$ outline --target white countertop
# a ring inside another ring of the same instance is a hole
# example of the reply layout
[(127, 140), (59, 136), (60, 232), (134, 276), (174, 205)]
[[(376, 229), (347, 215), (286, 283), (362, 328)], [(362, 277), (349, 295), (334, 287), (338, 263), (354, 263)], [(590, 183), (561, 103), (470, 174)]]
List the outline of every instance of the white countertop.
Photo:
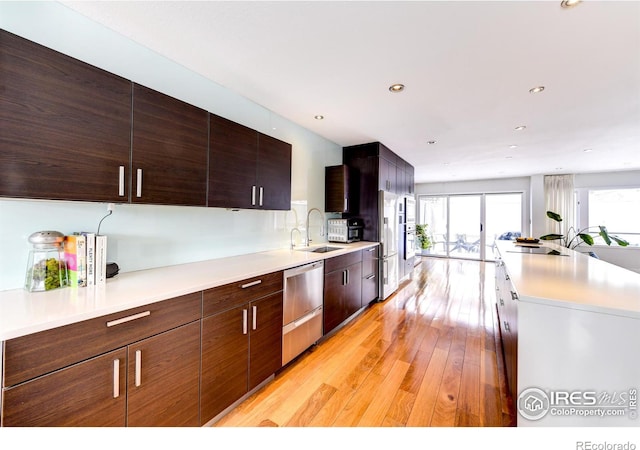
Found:
[(562, 256), (516, 253), (517, 247), (513, 241), (498, 241), (497, 246), (508, 273), (521, 301), (535, 302), (548, 305), (616, 315), (640, 319), (640, 274), (552, 243), (540, 243), (540, 245), (557, 250), (569, 256)]
[(291, 250), (283, 249), (184, 264), (119, 274), (105, 283), (103, 287), (63, 288), (45, 292), (30, 293), (23, 289), (0, 291), (0, 342), (9, 339), (117, 312), (265, 274), (333, 257), (378, 245), (374, 242), (358, 242), (349, 244), (325, 244), (341, 249), (325, 253), (314, 253), (297, 249)]

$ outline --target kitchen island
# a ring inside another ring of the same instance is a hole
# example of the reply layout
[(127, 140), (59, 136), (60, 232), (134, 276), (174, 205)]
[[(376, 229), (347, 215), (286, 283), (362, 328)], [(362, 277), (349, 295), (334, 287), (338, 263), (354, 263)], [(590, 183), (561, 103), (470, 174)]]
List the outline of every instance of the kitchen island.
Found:
[(548, 243), (529, 247), (501, 240), (497, 245), (496, 280), (498, 311), (508, 379), (518, 414), (518, 426), (640, 426), (637, 398), (640, 382), (640, 275), (581, 253)]

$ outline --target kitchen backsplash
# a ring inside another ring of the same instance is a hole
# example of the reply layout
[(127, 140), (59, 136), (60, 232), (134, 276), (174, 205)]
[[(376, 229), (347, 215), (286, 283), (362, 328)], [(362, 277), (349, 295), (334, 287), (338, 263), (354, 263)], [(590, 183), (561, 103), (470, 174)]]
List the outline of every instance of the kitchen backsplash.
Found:
[[(100, 233), (108, 236), (107, 260), (117, 262), (121, 273), (144, 269), (288, 247), (291, 229), (296, 225), (303, 230), (307, 207), (306, 201), (296, 201), (290, 211), (264, 211), (244, 210), (234, 211), (216, 208), (144, 205), (116, 205), (113, 214), (102, 222)], [(29, 249), (28, 236), (35, 231), (54, 230), (69, 234), (74, 231), (96, 231), (99, 220), (107, 213), (107, 205), (103, 203), (56, 201), (30, 201), (2, 199), (0, 203), (0, 239), (4, 257), (0, 259), (0, 291), (23, 287)], [(317, 241), (324, 240), (320, 236), (320, 222), (317, 215), (312, 215), (311, 237)]]

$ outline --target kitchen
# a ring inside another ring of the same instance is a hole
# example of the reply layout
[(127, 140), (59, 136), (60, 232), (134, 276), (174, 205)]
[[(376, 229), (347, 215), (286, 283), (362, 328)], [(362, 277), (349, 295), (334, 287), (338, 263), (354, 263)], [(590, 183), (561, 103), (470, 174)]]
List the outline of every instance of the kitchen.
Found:
[[(324, 167), (342, 163), (341, 147), (223, 88), (206, 81), (201, 77), (105, 28), (98, 27), (59, 4), (42, 5), (2, 5), (3, 27), (38, 41), (38, 34), (53, 30), (46, 39), (51, 46), (59, 45), (60, 50), (124, 76), (213, 111), (225, 112), (227, 116), (270, 135), (291, 143), (295, 149), (292, 156), (292, 210), (287, 212), (207, 210), (202, 208), (142, 205), (116, 205), (114, 212), (103, 224), (104, 233), (111, 237), (110, 258), (118, 262), (124, 272), (243, 254), (289, 246), (291, 228), (302, 225), (308, 209), (324, 204)], [(51, 227), (70, 231), (79, 228), (94, 228), (107, 209), (102, 203), (34, 202), (15, 200), (2, 200), (2, 217), (21, 217), (20, 221), (2, 221), (5, 250), (19, 258), (27, 257), (26, 237), (34, 230), (31, 224), (43, 222), (43, 218), (52, 218)], [(24, 274), (25, 262), (2, 261), (1, 290), (20, 288)], [(73, 37), (84, 30), (96, 40), (93, 48), (85, 48)], [(321, 242), (319, 218), (314, 217), (311, 223), (312, 240)], [(40, 15), (47, 18), (36, 28), (32, 23)], [(67, 36), (60, 28), (68, 28)], [(178, 86), (173, 80), (181, 80)]]

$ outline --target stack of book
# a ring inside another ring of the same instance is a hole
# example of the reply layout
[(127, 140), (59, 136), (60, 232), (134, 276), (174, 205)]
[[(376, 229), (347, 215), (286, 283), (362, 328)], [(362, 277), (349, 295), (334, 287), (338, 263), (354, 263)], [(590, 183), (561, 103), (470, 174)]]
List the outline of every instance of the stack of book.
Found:
[(97, 235), (91, 232), (74, 232), (73, 234), (65, 236), (64, 245), (65, 258), (67, 265), (69, 284), (70, 287), (84, 287), (89, 286), (102, 285), (106, 283), (106, 268), (107, 236), (103, 235)]

